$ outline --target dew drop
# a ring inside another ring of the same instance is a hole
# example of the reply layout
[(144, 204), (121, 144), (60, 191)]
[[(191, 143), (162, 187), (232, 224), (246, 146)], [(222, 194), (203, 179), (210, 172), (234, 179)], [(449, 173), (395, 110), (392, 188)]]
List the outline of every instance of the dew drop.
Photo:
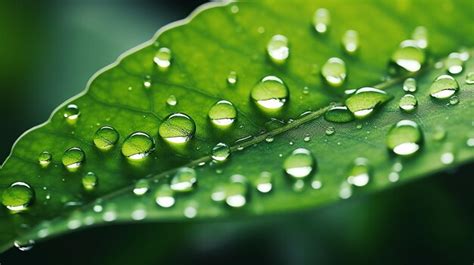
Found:
[(417, 88), (416, 80), (413, 78), (408, 78), (404, 81), (403, 85), (403, 89), (405, 92), (412, 93), (416, 92)]
[(330, 126), (326, 128), (325, 133), (328, 137), (329, 136), (334, 135), (335, 131), (335, 128), (331, 126)]
[(347, 199), (351, 197), (352, 195), (352, 185), (349, 183), (344, 181), (341, 185), (339, 189), (339, 197), (342, 199)]
[(182, 144), (186, 143), (194, 136), (196, 129), (195, 123), (192, 118), (187, 115), (183, 113), (174, 113), (167, 117), (159, 127), (159, 135), (167, 142), (171, 144)]
[(48, 167), (52, 160), (52, 154), (46, 151), (43, 151), (38, 157), (38, 161), (41, 167), (45, 168)]
[(405, 112), (408, 112), (406, 113), (412, 112), (416, 109), (418, 102), (415, 96), (411, 94), (406, 94), (400, 99), (399, 104), (399, 108)]
[(459, 98), (455, 95), (454, 94), (451, 98), (450, 96), (449, 103), (451, 105), (456, 105), (460, 102)]
[(176, 96), (172, 95), (171, 95), (167, 98), (166, 103), (169, 106), (176, 106), (178, 102)]
[(272, 177), (271, 173), (269, 172), (264, 171), (263, 173), (262, 171), (255, 181), (255, 185), (258, 191), (262, 193), (269, 193), (272, 189), (273, 188)]
[(289, 97), (289, 92), (287, 87), (285, 83), (279, 78), (275, 76), (266, 76), (256, 85), (253, 88), (251, 92), (251, 97), (255, 104), (265, 111), (273, 111), (280, 110), (284, 106), (287, 101)]
[(452, 53), (450, 53), (448, 57), (445, 61), (444, 64), (448, 72), (449, 73), (455, 75), (461, 73), (463, 70), (464, 62), (461, 57), (461, 54), (456, 52)]
[(270, 58), (274, 63), (279, 64), (284, 64), (288, 58), (290, 52), (288, 44), (288, 39), (286, 36), (280, 35), (274, 35), (270, 40), (267, 45), (267, 53)]
[(85, 154), (83, 150), (81, 148), (77, 147), (73, 147), (65, 151), (62, 158), (62, 162), (68, 171), (73, 172), (77, 171), (83, 163), (85, 160)]
[(231, 149), (230, 148), (227, 144), (223, 143), (219, 143), (213, 147), (212, 152), (212, 159), (219, 162), (222, 162), (227, 160), (231, 153)]
[(368, 160), (365, 158), (357, 158), (349, 172), (349, 174), (347, 180), (348, 183), (358, 187), (362, 187), (367, 185), (369, 183), (370, 179), (370, 168)]
[(155, 150), (155, 142), (153, 138), (147, 134), (143, 132), (134, 132), (125, 139), (122, 145), (121, 152), (127, 159), (136, 161), (145, 159), (149, 154)]
[(334, 87), (338, 87), (342, 85), (344, 82), (346, 78), (347, 74), (346, 70), (346, 66), (343, 60), (339, 58), (335, 57), (332, 57), (323, 65), (321, 70), (321, 74), (325, 80), (328, 84)]
[(409, 120), (401, 120), (392, 127), (389, 131), (387, 135), (386, 142), (388, 149), (397, 155), (403, 156), (407, 156), (411, 155), (415, 153), (421, 148), (422, 138), (422, 133), (417, 123), (413, 121)]
[(434, 130), (432, 138), (437, 141), (443, 141), (446, 137), (447, 133), (444, 127), (438, 126), (434, 128)]
[(336, 105), (337, 106), (332, 106), (325, 112), (324, 116), (325, 120), (330, 121), (328, 122), (343, 123), (349, 122), (355, 119), (353, 115), (346, 106)]
[(119, 133), (113, 127), (107, 126), (103, 126), (97, 130), (94, 136), (93, 141), (96, 147), (101, 150), (103, 151), (107, 151), (111, 149), (115, 146), (119, 139)]
[(98, 184), (98, 179), (97, 175), (93, 172), (89, 172), (83, 176), (82, 179), (82, 184), (84, 189), (88, 191), (91, 191), (95, 189)]
[(316, 179), (311, 182), (311, 187), (316, 190), (318, 190), (322, 188), (322, 182), (319, 180)]
[(153, 60), (160, 70), (164, 71), (168, 70), (171, 65), (172, 55), (172, 53), (170, 49), (165, 47), (163, 47), (159, 49), (155, 55)]
[(422, 26), (417, 26), (419, 27), (416, 27), (412, 34), (412, 38), (416, 43), (418, 47), (422, 49), (426, 49), (428, 46), (428, 33), (426, 28)]
[(227, 83), (229, 86), (233, 86), (237, 84), (238, 80), (238, 76), (237, 72), (233, 71), (231, 71), (228, 75), (226, 81), (227, 79)]
[(435, 79), (430, 88), (430, 93), (431, 97), (438, 99), (446, 99), (450, 97), (456, 93), (459, 89), (459, 85), (457, 81), (452, 76), (448, 75), (441, 75)]
[(470, 72), (466, 75), (465, 82), (467, 84), (474, 84), (474, 72)]
[(226, 187), (226, 197), (225, 201), (227, 205), (233, 208), (240, 208), (244, 206), (247, 202), (247, 194), (248, 192), (247, 181), (245, 177), (241, 175), (234, 175), (232, 176), (231, 177), (231, 183), (229, 183)]
[(197, 182), (196, 170), (186, 167), (184, 168), (180, 168), (173, 177), (171, 181), (170, 187), (173, 191), (180, 192), (187, 192), (192, 191)]
[(14, 242), (14, 246), (19, 250), (24, 252), (27, 251), (31, 250), (34, 246), (35, 242), (32, 240), (21, 241), (19, 240), (15, 240)]
[(24, 182), (15, 182), (8, 187), (2, 194), (2, 204), (8, 209), (14, 212), (20, 212), (28, 209), (28, 206), (30, 206), (34, 199), (34, 191), (31, 186)]
[(308, 177), (313, 171), (315, 167), (315, 161), (313, 156), (311, 152), (304, 148), (298, 148), (291, 153), (285, 160), (283, 164), (283, 168), (286, 173), (290, 176), (296, 179), (302, 179)]
[(345, 51), (349, 54), (355, 54), (359, 47), (359, 35), (357, 31), (353, 30), (349, 30), (345, 32), (342, 38), (342, 44), (344, 48)]
[(324, 8), (320, 8), (315, 11), (313, 18), (313, 25), (316, 31), (321, 34), (327, 32), (328, 28), (330, 24), (330, 12), (326, 9)]
[(404, 40), (400, 45), (398, 49), (393, 54), (391, 59), (393, 63), (402, 69), (412, 73), (418, 72), (420, 70), (426, 59), (424, 50), (419, 47), (416, 41), (412, 40)]
[(354, 94), (347, 98), (345, 102), (347, 107), (353, 114), (357, 118), (364, 118), (372, 114), (376, 107), (390, 99), (390, 96), (384, 91), (375, 88), (369, 87), (364, 87), (357, 90)]
[(150, 185), (148, 180), (146, 179), (139, 179), (135, 184), (133, 189), (133, 193), (138, 196), (141, 196), (147, 193), (149, 189)]
[(80, 115), (80, 111), (78, 106), (74, 104), (70, 104), (68, 105), (67, 105), (64, 111), (63, 116), (69, 123), (75, 123), (79, 117)]
[(174, 191), (167, 185), (161, 185), (157, 190), (155, 194), (155, 200), (156, 204), (164, 208), (168, 208), (172, 207), (175, 203)]
[(221, 100), (217, 102), (211, 107), (211, 108), (208, 113), (208, 116), (210, 120), (214, 125), (218, 127), (223, 128), (227, 127), (233, 124), (237, 116), (237, 112), (234, 106), (231, 102), (225, 100)]
[(448, 165), (453, 163), (454, 161), (454, 154), (451, 152), (446, 152), (442, 154), (440, 160), (443, 164)]
[(148, 88), (147, 89), (151, 87), (152, 85), (151, 77), (150, 76), (146, 76), (143, 83), (144, 88)]

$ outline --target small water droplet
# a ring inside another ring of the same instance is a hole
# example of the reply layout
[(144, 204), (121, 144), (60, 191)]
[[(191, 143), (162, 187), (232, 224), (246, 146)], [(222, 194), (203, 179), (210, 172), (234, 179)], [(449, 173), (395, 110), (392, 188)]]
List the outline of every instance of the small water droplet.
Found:
[(238, 80), (238, 76), (237, 72), (233, 71), (232, 71), (228, 74), (227, 79), (227, 84), (230, 86), (235, 86), (237, 84)]
[(227, 160), (230, 155), (231, 151), (229, 146), (227, 144), (223, 143), (218, 143), (217, 145), (213, 147), (212, 152), (212, 159), (214, 159), (216, 161), (222, 162), (226, 160)]
[(444, 127), (438, 126), (434, 128), (434, 130), (432, 138), (437, 141), (443, 141), (446, 137), (447, 133)]
[(352, 185), (349, 183), (344, 181), (341, 185), (339, 189), (339, 197), (342, 199), (347, 199), (351, 197), (352, 195)]
[(465, 82), (467, 84), (474, 84), (474, 72), (470, 72), (466, 75)]
[(460, 102), (459, 99), (456, 95), (452, 95), (454, 96), (450, 97), (449, 102), (450, 105), (456, 105)]
[(400, 99), (399, 104), (399, 108), (405, 112), (412, 112), (416, 109), (418, 102), (415, 96), (411, 94), (406, 94)]
[(468, 147), (474, 147), (474, 137), (471, 137), (467, 139), (466, 144)]
[(155, 200), (156, 204), (164, 208), (168, 208), (172, 207), (175, 203), (174, 191), (167, 185), (161, 185), (157, 190), (155, 194)]
[(237, 116), (237, 112), (234, 106), (231, 102), (225, 100), (221, 100), (217, 102), (211, 107), (211, 108), (208, 113), (208, 116), (210, 120), (214, 125), (218, 127), (223, 128), (227, 127), (233, 124)]
[(2, 194), (2, 203), (5, 207), (14, 212), (20, 212), (26, 210), (30, 206), (34, 199), (34, 191), (31, 186), (24, 182), (15, 182), (8, 187)]
[(449, 74), (457, 75), (463, 71), (464, 62), (461, 57), (461, 54), (460, 54), (456, 52), (452, 52), (454, 53), (450, 53), (448, 57), (445, 61), (444, 64)]
[(416, 92), (417, 88), (416, 80), (413, 78), (408, 78), (404, 81), (403, 85), (403, 89), (405, 92), (412, 93)]
[(322, 182), (319, 180), (316, 179), (311, 182), (311, 187), (316, 190), (318, 190), (322, 188)]
[(170, 187), (173, 191), (180, 192), (187, 192), (192, 191), (197, 182), (196, 170), (192, 169), (193, 168), (183, 167), (185, 168), (180, 168), (173, 177), (171, 181)]
[(184, 216), (191, 219), (196, 217), (198, 213), (198, 210), (197, 203), (195, 203), (193, 202), (186, 206), (183, 212)]
[(412, 34), (412, 39), (416, 42), (417, 46), (421, 48), (422, 49), (426, 49), (428, 46), (428, 33), (426, 28), (422, 26), (417, 26), (419, 27), (416, 27)]
[(333, 57), (328, 59), (328, 60), (323, 66), (321, 70), (321, 74), (325, 80), (328, 84), (334, 87), (338, 87), (342, 85), (343, 84), (345, 80), (347, 75), (345, 63), (342, 59), (335, 57)]
[(173, 107), (171, 106), (176, 106), (178, 102), (176, 96), (172, 95), (171, 95), (167, 98), (166, 103), (167, 105)]
[(305, 135), (303, 139), (304, 142), (308, 142), (312, 139), (311, 138), (309, 135)]
[(82, 184), (84, 189), (88, 191), (94, 190), (98, 184), (98, 179), (97, 175), (93, 172), (89, 172), (83, 176), (82, 179)]
[(269, 136), (265, 138), (265, 141), (268, 143), (272, 143), (274, 141), (274, 137), (270, 136)]
[(19, 250), (24, 252), (27, 251), (31, 250), (34, 246), (35, 242), (32, 240), (15, 240), (14, 242), (14, 246)]
[(421, 148), (422, 138), (422, 133), (417, 123), (413, 121), (409, 120), (401, 120), (392, 127), (389, 131), (387, 135), (386, 142), (387, 146), (391, 151), (397, 155), (403, 156), (407, 156), (411, 155), (415, 153)]
[(41, 167), (45, 168), (48, 167), (52, 160), (52, 156), (51, 153), (47, 152), (48, 151), (43, 151), (38, 157), (38, 161)]
[(353, 115), (346, 106), (336, 105), (331, 107), (325, 112), (324, 116), (325, 120), (330, 121), (328, 122), (345, 123), (354, 120), (354, 116)]
[(375, 88), (369, 87), (364, 87), (357, 90), (354, 94), (347, 98), (345, 102), (348, 109), (353, 113), (356, 118), (364, 118), (368, 116), (373, 113), (373, 112), (376, 107), (390, 99), (390, 96), (384, 91)]
[(225, 201), (228, 206), (235, 208), (240, 208), (244, 206), (247, 202), (247, 191), (248, 193), (247, 181), (245, 177), (241, 175), (235, 175), (231, 176), (231, 181), (226, 187), (226, 197)]
[(83, 163), (85, 160), (85, 154), (83, 150), (81, 148), (77, 147), (73, 147), (65, 151), (62, 158), (62, 162), (68, 171), (73, 172), (77, 171)]
[(459, 85), (457, 81), (452, 76), (448, 75), (441, 75), (435, 79), (430, 88), (430, 93), (431, 97), (438, 99), (446, 99), (450, 97), (456, 93), (459, 89)]
[(399, 180), (400, 176), (398, 172), (390, 172), (388, 176), (389, 181), (392, 182), (397, 182)]
[(121, 152), (127, 159), (136, 161), (145, 159), (149, 154), (155, 150), (155, 142), (153, 138), (147, 134), (143, 132), (134, 132), (125, 139), (122, 145)]
[(313, 25), (316, 31), (321, 34), (327, 32), (328, 28), (330, 24), (330, 20), (331, 20), (329, 11), (324, 8), (320, 8), (315, 11), (313, 18)]
[(136, 221), (140, 221), (145, 219), (147, 215), (147, 212), (145, 208), (142, 207), (144, 206), (139, 205), (135, 207), (137, 208), (133, 210), (131, 214), (131, 218)]
[(76, 122), (78, 119), (80, 115), (80, 111), (78, 106), (74, 104), (71, 104), (67, 105), (64, 111), (63, 116), (68, 122), (72, 124)]
[(304, 148), (298, 148), (291, 153), (285, 160), (283, 164), (283, 168), (286, 173), (290, 176), (296, 179), (300, 179), (308, 177), (312, 173), (315, 168), (315, 161), (313, 156), (311, 152)]
[(288, 43), (288, 39), (286, 36), (280, 35), (274, 35), (270, 40), (267, 45), (267, 53), (270, 58), (274, 63), (279, 64), (284, 64), (289, 56), (290, 51), (289, 48)]
[(167, 142), (171, 144), (183, 144), (188, 142), (194, 135), (196, 130), (196, 126), (192, 118), (187, 115), (183, 113), (174, 113), (167, 117), (159, 127), (159, 135)]
[(151, 76), (146, 76), (143, 83), (144, 88), (148, 89), (149, 88), (153, 85), (152, 84)]
[(342, 38), (342, 44), (344, 48), (345, 51), (349, 54), (353, 54), (358, 50), (359, 46), (359, 35), (357, 31), (353, 30), (349, 30), (345, 32)]
[(394, 64), (402, 69), (412, 73), (418, 72), (422, 66), (425, 62), (426, 58), (424, 50), (419, 47), (416, 41), (412, 40), (404, 40), (400, 45), (398, 49), (393, 54), (391, 59)]
[(443, 164), (448, 165), (453, 163), (454, 161), (454, 154), (451, 152), (446, 152), (442, 154), (440, 160)]
[(330, 126), (326, 128), (325, 133), (327, 136), (330, 136), (334, 134), (335, 132), (335, 128), (331, 126)]
[(262, 193), (267, 193), (271, 191), (273, 187), (273, 186), (272, 176), (270, 172), (263, 171), (265, 172), (261, 172), (258, 177), (255, 181), (255, 185), (258, 191)]
[(165, 47), (163, 47), (159, 49), (155, 55), (153, 60), (160, 70), (164, 71), (168, 70), (171, 65), (172, 55), (172, 53), (170, 49)]
[(232, 5), (230, 9), (233, 14), (237, 14), (239, 11), (239, 7), (236, 5)]
[(273, 111), (280, 110), (284, 106), (287, 101), (289, 96), (289, 92), (287, 87), (285, 83), (279, 78), (275, 76), (266, 76), (256, 85), (253, 88), (251, 92), (251, 97), (255, 104), (265, 111)]
[(370, 179), (370, 170), (369, 161), (365, 158), (357, 158), (349, 172), (349, 174), (347, 180), (348, 183), (358, 187), (362, 187), (367, 185), (369, 183)]
[(94, 136), (93, 141), (96, 147), (101, 150), (106, 151), (107, 151), (113, 148), (118, 141), (119, 139), (119, 133), (113, 127), (107, 126), (103, 126), (97, 130)]
[(138, 196), (141, 196), (147, 193), (149, 189), (150, 185), (148, 180), (146, 179), (141, 179), (136, 182), (134, 187), (133, 189), (133, 193)]

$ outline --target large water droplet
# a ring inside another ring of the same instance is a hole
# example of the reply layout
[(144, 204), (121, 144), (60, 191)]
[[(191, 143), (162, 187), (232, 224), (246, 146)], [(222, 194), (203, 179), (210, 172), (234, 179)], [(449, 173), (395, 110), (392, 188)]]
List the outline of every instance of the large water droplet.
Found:
[(174, 113), (167, 117), (159, 127), (159, 135), (167, 142), (173, 144), (181, 144), (186, 143), (195, 135), (196, 128), (195, 124), (191, 117), (183, 113)]
[(150, 185), (148, 180), (146, 179), (141, 179), (136, 182), (134, 187), (133, 189), (133, 193), (138, 196), (144, 195), (144, 194), (148, 192)]
[(403, 69), (407, 71), (412, 73), (417, 72), (420, 70), (426, 59), (424, 50), (419, 47), (416, 41), (412, 40), (406, 40), (401, 43), (399, 47), (392, 56), (391, 60), (394, 64)]
[(46, 151), (43, 151), (38, 157), (38, 161), (41, 167), (45, 168), (48, 167), (52, 160), (52, 154)]
[(285, 63), (288, 57), (290, 52), (288, 44), (288, 40), (286, 36), (280, 35), (274, 35), (270, 40), (267, 45), (267, 51), (268, 55), (273, 62), (277, 64), (281, 64)]
[(119, 138), (119, 133), (113, 127), (107, 126), (103, 126), (97, 130), (94, 136), (93, 141), (96, 147), (101, 150), (106, 151), (107, 151), (114, 147), (117, 142), (118, 142)]
[(212, 152), (212, 158), (213, 160), (221, 162), (227, 160), (227, 159), (230, 155), (231, 151), (229, 146), (227, 144), (223, 143), (218, 143), (217, 145), (213, 147)]
[(321, 70), (321, 74), (324, 78), (326, 82), (330, 85), (334, 87), (338, 87), (342, 85), (344, 82), (347, 75), (346, 68), (344, 61), (341, 59), (336, 57), (332, 57), (324, 64)]
[(66, 169), (72, 172), (74, 172), (78, 170), (85, 160), (85, 154), (81, 148), (77, 147), (73, 147), (65, 151), (62, 158), (62, 162)]
[(160, 206), (164, 208), (168, 208), (172, 207), (175, 203), (174, 191), (167, 185), (161, 185), (157, 190), (155, 194), (155, 202)]
[(275, 76), (266, 76), (256, 85), (253, 88), (251, 92), (251, 97), (254, 102), (262, 109), (266, 111), (273, 111), (281, 109), (287, 101), (289, 96), (289, 92), (287, 87), (285, 83), (279, 78)]
[(412, 93), (416, 92), (417, 88), (416, 80), (413, 78), (408, 78), (404, 81), (403, 85), (403, 89), (405, 92)]
[(26, 210), (31, 203), (33, 202), (34, 198), (34, 190), (27, 183), (23, 182), (15, 182), (8, 187), (2, 194), (2, 204), (11, 211), (18, 212)]
[(369, 87), (364, 87), (359, 89), (345, 101), (347, 108), (353, 113), (355, 117), (360, 118), (364, 118), (370, 115), (374, 110), (377, 106), (385, 102), (390, 99), (390, 96), (384, 91), (375, 88)]
[(128, 159), (137, 161), (146, 158), (149, 154), (155, 150), (155, 142), (153, 138), (147, 134), (143, 132), (134, 132), (125, 139), (122, 145), (121, 151), (124, 156)]
[(184, 168), (180, 168), (173, 177), (171, 181), (170, 187), (173, 191), (180, 192), (188, 192), (193, 190), (194, 186), (197, 182), (196, 170), (186, 167)]
[(84, 189), (88, 191), (94, 190), (98, 184), (98, 179), (97, 175), (93, 172), (88, 172), (87, 174), (82, 177), (82, 184)]
[(354, 116), (353, 115), (346, 106), (336, 105), (337, 106), (332, 106), (325, 112), (324, 117), (327, 121), (331, 122), (342, 123), (350, 122), (350, 121), (354, 120)]
[(272, 174), (269, 172), (263, 171), (265, 172), (261, 172), (257, 179), (255, 181), (255, 185), (258, 191), (262, 193), (267, 193), (271, 191), (273, 187)]
[(411, 112), (415, 110), (417, 106), (418, 102), (415, 96), (410, 94), (406, 94), (400, 99), (399, 104), (399, 108), (404, 111), (407, 112)]
[(450, 97), (456, 93), (459, 89), (459, 85), (457, 81), (452, 76), (448, 75), (441, 75), (435, 79), (430, 88), (430, 93), (431, 97), (438, 99), (446, 99)]
[(70, 104), (66, 106), (66, 107), (63, 114), (64, 118), (70, 123), (72, 124), (76, 122), (80, 115), (80, 111), (78, 106), (74, 104)]
[(395, 124), (389, 131), (387, 135), (386, 142), (387, 146), (391, 151), (397, 155), (403, 156), (407, 156), (411, 155), (415, 153), (421, 148), (422, 140), (422, 133), (417, 123), (413, 121), (409, 120), (402, 120)]
[(311, 152), (304, 148), (298, 148), (291, 153), (285, 160), (283, 164), (283, 168), (286, 173), (290, 176), (296, 179), (300, 179), (305, 178), (311, 174), (315, 168), (315, 161), (313, 156)]
[(171, 64), (172, 54), (170, 49), (165, 47), (163, 47), (159, 49), (155, 55), (153, 60), (160, 70), (164, 71), (168, 69), (169, 68)]
[(416, 27), (412, 34), (412, 39), (416, 42), (417, 46), (421, 48), (422, 49), (426, 49), (428, 46), (428, 33), (426, 28), (422, 26), (417, 26), (419, 27)]
[(234, 106), (231, 102), (224, 100), (220, 100), (212, 106), (208, 113), (209, 118), (212, 123), (217, 126), (220, 127), (224, 128), (230, 126), (235, 121), (237, 114), (237, 112)]
[(324, 8), (320, 8), (315, 11), (313, 18), (313, 25), (315, 29), (318, 33), (326, 33), (330, 24), (330, 14), (328, 10)]
[(463, 70), (464, 62), (460, 53), (459, 53), (453, 52), (455, 53), (450, 53), (448, 57), (445, 61), (444, 63), (448, 73), (455, 75), (461, 73)]
[(348, 179), (347, 177), (347, 182), (355, 186), (362, 187), (368, 184), (370, 179), (370, 169), (368, 160), (365, 158), (357, 158), (349, 172)]
[(359, 46), (359, 35), (357, 31), (353, 30), (349, 30), (345, 32), (342, 38), (342, 44), (344, 48), (345, 51), (349, 54), (353, 54), (358, 50)]

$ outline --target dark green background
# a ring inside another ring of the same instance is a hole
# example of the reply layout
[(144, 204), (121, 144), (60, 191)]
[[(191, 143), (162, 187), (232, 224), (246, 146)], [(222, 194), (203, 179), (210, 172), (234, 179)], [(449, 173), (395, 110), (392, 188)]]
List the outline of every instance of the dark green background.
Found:
[[(0, 265), (43, 264), (278, 264), (474, 264), (474, 199), (471, 194), (474, 187), (474, 166), (470, 165), (457, 170), (421, 180), (402, 187), (346, 201), (320, 209), (285, 215), (227, 221), (213, 221), (209, 223), (166, 223), (123, 225), (96, 228), (71, 234), (38, 244), (28, 253), (14, 249), (0, 255)], [(88, 79), (99, 69), (111, 63), (123, 52), (149, 39), (157, 29), (168, 23), (186, 17), (201, 1), (135, 1), (52, 0), (46, 1), (0, 1), (0, 110), (3, 115), (0, 146), (0, 161), (4, 160), (15, 140), (26, 130), (46, 120), (55, 107), (68, 98), (83, 90)]]

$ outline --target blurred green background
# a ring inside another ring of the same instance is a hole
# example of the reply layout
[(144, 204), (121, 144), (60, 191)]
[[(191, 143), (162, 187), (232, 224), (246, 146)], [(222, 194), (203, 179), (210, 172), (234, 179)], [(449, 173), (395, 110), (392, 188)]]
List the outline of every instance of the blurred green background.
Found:
[[(14, 249), (0, 255), (0, 265), (45, 264), (89, 264), (93, 265), (122, 264), (299, 264), (474, 264), (474, 200), (471, 193), (474, 183), (474, 165), (468, 165), (458, 170), (423, 179), (405, 186), (331, 205), (320, 209), (283, 215), (234, 220), (221, 220), (198, 223), (158, 223), (123, 225), (96, 228), (67, 235), (38, 244), (30, 251), (24, 252)], [(0, 1), (0, 110), (3, 115), (0, 146), (0, 161), (5, 160), (15, 140), (26, 130), (46, 120), (57, 105), (83, 90), (88, 79), (99, 69), (111, 63), (123, 52), (149, 39), (161, 26), (186, 16), (203, 1), (84, 0)]]

